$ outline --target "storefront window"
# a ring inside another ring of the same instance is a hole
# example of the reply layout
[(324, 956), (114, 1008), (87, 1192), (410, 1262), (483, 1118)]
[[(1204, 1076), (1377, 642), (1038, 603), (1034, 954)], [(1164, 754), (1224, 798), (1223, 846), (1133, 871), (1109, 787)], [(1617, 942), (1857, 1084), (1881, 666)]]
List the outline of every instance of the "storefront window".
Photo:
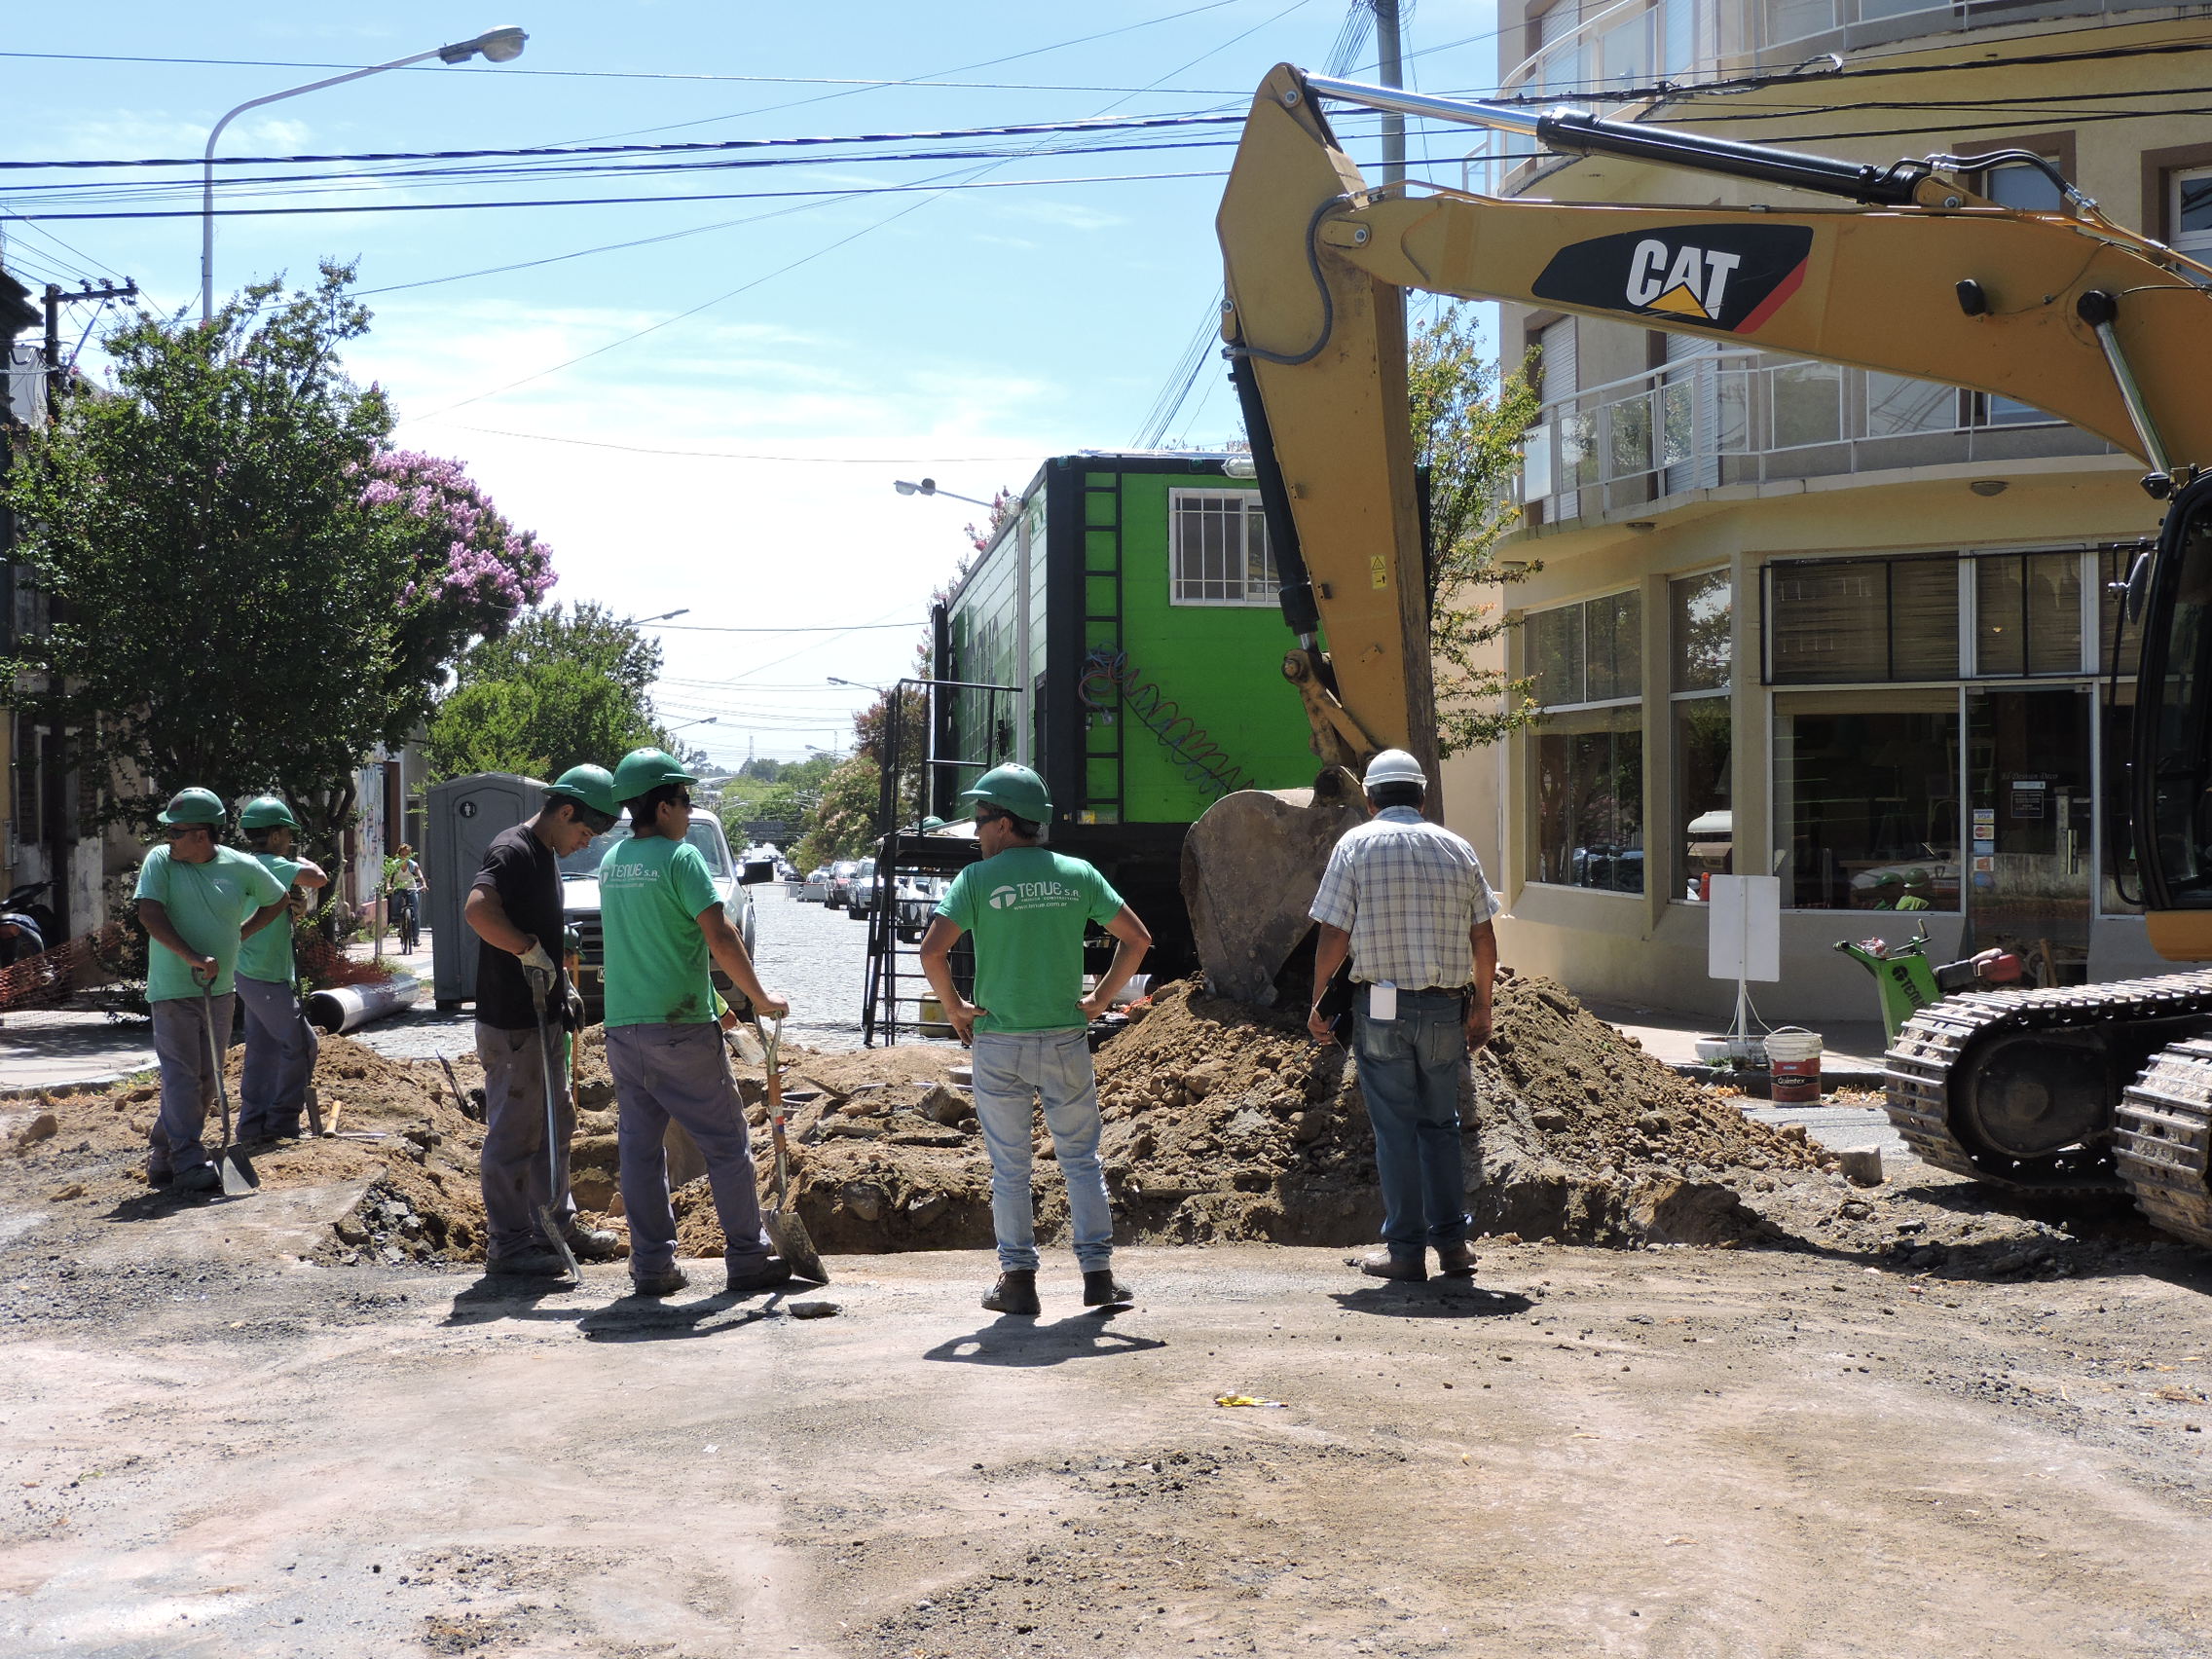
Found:
[(1768, 566), (1768, 675), (1773, 683), (1849, 683), (1954, 680), (1960, 671), (1957, 557), (1948, 554), (1901, 559), (1805, 560), (1776, 561)]
[(1640, 707), (1630, 706), (1548, 717), (1531, 743), (1536, 818), (1534, 881), (1638, 895), (1644, 890), (1641, 812), (1642, 756)]
[(1728, 571), (1717, 571), (1670, 582), (1672, 674), (1671, 689), (1677, 693), (1725, 690), (1731, 682), (1732, 590)]
[(1537, 702), (1547, 708), (1639, 697), (1641, 689), (1641, 606), (1639, 592), (1630, 590), (1588, 601), (1530, 613), (1526, 619), (1529, 664)]
[(1955, 912), (1960, 903), (1959, 780), (1961, 759), (1959, 719), (1955, 692), (1866, 694), (1849, 700), (1786, 694), (1776, 697), (1775, 828), (1784, 858), (1785, 903), (1796, 908), (1863, 909), (1929, 908)]
[(2081, 552), (1986, 555), (1973, 560), (1975, 596), (1975, 672), (1982, 677), (2017, 677), (2051, 674), (2075, 675), (2083, 671)]
[(1683, 885), (1678, 897), (1695, 903), (1708, 901), (1710, 877), (1733, 872), (1733, 823), (1730, 805), (1731, 710), (1725, 695), (1678, 699), (1673, 704), (1676, 811), (1682, 851)]

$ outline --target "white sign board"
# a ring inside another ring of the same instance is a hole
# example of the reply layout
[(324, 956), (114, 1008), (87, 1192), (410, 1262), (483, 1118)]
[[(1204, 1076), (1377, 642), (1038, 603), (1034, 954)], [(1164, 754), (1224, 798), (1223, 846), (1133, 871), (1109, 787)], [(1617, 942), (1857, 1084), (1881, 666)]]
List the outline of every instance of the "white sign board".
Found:
[(1780, 878), (1772, 875), (1712, 875), (1710, 882), (1709, 926), (1709, 977), (1727, 980), (1778, 981), (1780, 977)]

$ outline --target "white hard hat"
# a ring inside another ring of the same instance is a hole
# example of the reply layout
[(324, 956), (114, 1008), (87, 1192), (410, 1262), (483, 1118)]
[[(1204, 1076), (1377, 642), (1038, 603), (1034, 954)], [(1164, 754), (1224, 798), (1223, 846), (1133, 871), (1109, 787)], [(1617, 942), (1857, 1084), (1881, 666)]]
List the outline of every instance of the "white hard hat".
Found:
[(1409, 753), (1399, 749), (1387, 749), (1377, 754), (1367, 766), (1362, 787), (1372, 790), (1382, 784), (1409, 783), (1425, 788), (1427, 780), (1417, 758)]

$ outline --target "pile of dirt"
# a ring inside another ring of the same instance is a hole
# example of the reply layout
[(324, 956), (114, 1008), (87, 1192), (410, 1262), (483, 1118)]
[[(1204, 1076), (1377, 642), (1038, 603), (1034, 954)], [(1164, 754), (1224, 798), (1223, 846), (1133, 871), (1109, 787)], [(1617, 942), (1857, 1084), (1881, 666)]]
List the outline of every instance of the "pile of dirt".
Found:
[[(325, 1124), (342, 1137), (261, 1143), (248, 1149), (253, 1167), (265, 1191), (367, 1182), (365, 1197), (336, 1226), (323, 1257), (340, 1263), (481, 1261), (484, 1254), (484, 1222), (477, 1173), (484, 1129), (461, 1104), (482, 1077), (474, 1058), (453, 1061), (461, 1088), (460, 1100), (436, 1062), (395, 1062), (343, 1036), (322, 1038), (313, 1081)], [(158, 1109), (158, 1086), (146, 1082), (100, 1091), (49, 1094), (38, 1101), (40, 1114), (54, 1118), (54, 1129), (15, 1149), (26, 1162), (45, 1161), (72, 1173), (45, 1194), (50, 1203), (129, 1216), (151, 1215), (203, 1201), (171, 1189), (150, 1188), (144, 1175), (147, 1137)], [(233, 1046), (226, 1058), (226, 1079), (236, 1112), (243, 1049)], [(204, 1137), (211, 1148), (220, 1137), (220, 1118), (211, 1110)]]
[[(1108, 1181), (1124, 1237), (1156, 1242), (1259, 1239), (1306, 1245), (1371, 1242), (1381, 1213), (1370, 1126), (1347, 1054), (1313, 1043), (1294, 1017), (1211, 997), (1195, 981), (1164, 986), (1097, 1055)], [(1748, 1121), (1734, 1104), (1686, 1082), (1543, 978), (1505, 978), (1498, 991), (1494, 1041), (1474, 1065), (1461, 1115), (1476, 1181), (1470, 1200), (1482, 1232), (1605, 1245), (1725, 1241), (1755, 1235), (1762, 1224), (1738, 1198), (1749, 1172), (1815, 1172), (1824, 1156), (1801, 1135)], [(960, 1056), (942, 1047), (796, 1058), (793, 1091), (820, 1090), (793, 1110), (794, 1207), (819, 1246), (830, 1252), (987, 1247), (991, 1241), (988, 1162), (965, 1095), (940, 1081)], [(703, 1180), (676, 1194), (684, 1251), (712, 1255), (722, 1244)], [(1034, 1189), (1041, 1234), (1065, 1229), (1066, 1200), (1040, 1125)]]

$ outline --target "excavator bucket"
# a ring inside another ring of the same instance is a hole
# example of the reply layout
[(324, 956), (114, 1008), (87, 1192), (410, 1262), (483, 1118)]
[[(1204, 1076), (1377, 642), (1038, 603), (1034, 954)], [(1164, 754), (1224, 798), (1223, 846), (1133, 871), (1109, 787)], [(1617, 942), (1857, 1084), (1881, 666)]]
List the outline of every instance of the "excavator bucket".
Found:
[(1262, 1007), (1274, 1001), (1274, 978), (1312, 926), (1308, 913), (1334, 845), (1345, 830), (1365, 820), (1358, 785), (1346, 771), (1332, 766), (1308, 790), (1235, 792), (1216, 800), (1192, 827), (1184, 844), (1180, 884), (1208, 988), (1219, 995)]

